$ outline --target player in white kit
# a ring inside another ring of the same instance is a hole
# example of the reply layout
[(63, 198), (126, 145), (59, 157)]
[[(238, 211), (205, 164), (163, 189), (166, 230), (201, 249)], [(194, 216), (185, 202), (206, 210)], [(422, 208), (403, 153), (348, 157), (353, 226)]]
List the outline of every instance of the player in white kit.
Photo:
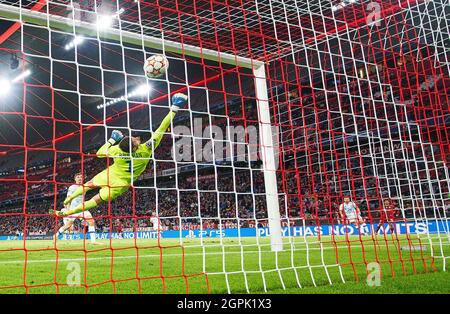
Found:
[(365, 229), (366, 225), (363, 218), (361, 217), (360, 210), (357, 205), (353, 202), (352, 202), (348, 196), (344, 196), (344, 202), (340, 205), (339, 210), (340, 217), (344, 224), (354, 224), (356, 228), (358, 228), (360, 232), (360, 234), (366, 234)]
[(152, 227), (153, 231), (157, 231), (158, 232), (162, 231), (161, 228), (160, 222), (159, 218), (154, 214), (156, 213), (151, 213), (151, 215), (150, 222), (152, 223)]
[[(83, 211), (63, 218), (64, 224), (58, 231), (54, 236), (54, 239), (58, 239), (58, 236), (71, 229), (76, 219), (80, 219), (81, 221), (85, 220), (89, 226), (88, 230), (90, 234), (91, 243), (96, 243), (95, 230), (95, 223), (93, 217), (89, 211)], [(76, 184), (70, 186), (67, 193), (67, 198), (82, 184), (83, 178), (81, 173), (76, 173), (74, 177)], [(80, 195), (72, 200), (71, 203), (66, 205), (62, 211), (64, 212), (74, 208), (83, 202), (84, 195)]]

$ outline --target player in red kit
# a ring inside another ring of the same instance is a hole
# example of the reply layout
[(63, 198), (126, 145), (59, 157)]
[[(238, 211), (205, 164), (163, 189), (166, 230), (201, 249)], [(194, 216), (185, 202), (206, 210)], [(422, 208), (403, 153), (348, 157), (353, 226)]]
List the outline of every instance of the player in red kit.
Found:
[(115, 222), (116, 232), (119, 237), (122, 237), (123, 227), (123, 226), (120, 220), (118, 219), (116, 219)]
[(385, 199), (383, 202), (383, 206), (381, 210), (380, 211), (380, 219), (379, 223), (375, 232), (375, 234), (378, 234), (378, 232), (381, 228), (387, 222), (389, 226), (390, 230), (392, 234), (396, 232), (395, 223), (395, 219), (398, 215), (398, 212), (393, 204), (390, 199)]

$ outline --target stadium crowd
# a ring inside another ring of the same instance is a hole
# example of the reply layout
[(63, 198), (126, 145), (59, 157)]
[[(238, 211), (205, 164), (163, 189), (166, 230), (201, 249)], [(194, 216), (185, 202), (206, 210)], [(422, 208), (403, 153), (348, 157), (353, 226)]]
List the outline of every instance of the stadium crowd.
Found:
[[(135, 187), (111, 203), (102, 205), (91, 211), (95, 218), (98, 231), (115, 231), (119, 220), (123, 230), (131, 231), (151, 227), (150, 218), (156, 215), (160, 220), (162, 228), (166, 230), (212, 228), (225, 228), (242, 227), (267, 226), (267, 216), (264, 192), (264, 177), (260, 169), (240, 170), (230, 171), (217, 178), (212, 167), (197, 177), (191, 173), (178, 175), (178, 187), (175, 181), (175, 176), (167, 176), (156, 180), (149, 178), (135, 182)], [(283, 192), (280, 197), (280, 208), (284, 225), (303, 224), (303, 218), (307, 224), (339, 224), (338, 208), (342, 200), (338, 187), (347, 181), (333, 176), (326, 181), (320, 180), (320, 174), (309, 176), (285, 171), (279, 179), (278, 189)], [(22, 199), (15, 202), (11, 198), (1, 203), (1, 211), (0, 234), (17, 234), (26, 230), (29, 235), (51, 233), (63, 222), (47, 214), (48, 209), (54, 208), (54, 184), (44, 184), (31, 190), (28, 194), (28, 199), (25, 207)], [(368, 178), (365, 188), (356, 189), (356, 196), (363, 215), (367, 219), (377, 219), (379, 214), (378, 200), (380, 196), (376, 194), (376, 181)], [(405, 211), (405, 218), (414, 217), (420, 219), (437, 216), (431, 198), (419, 204), (406, 201), (402, 204), (398, 203)], [(59, 209), (65, 196), (67, 185), (60, 185), (55, 208)], [(77, 164), (67, 164), (69, 172), (61, 178), (69, 182), (76, 170)], [(92, 159), (97, 168), (89, 165), (87, 173), (96, 173), (102, 170), (102, 164)], [(441, 206), (445, 210), (437, 213), (441, 216), (450, 216), (450, 200)], [(83, 224), (79, 221), (75, 226), (75, 231), (80, 231)], [(40, 197), (29, 199), (35, 193), (39, 193)], [(15, 191), (16, 195), (24, 193)], [(367, 195), (361, 195), (367, 190)]]

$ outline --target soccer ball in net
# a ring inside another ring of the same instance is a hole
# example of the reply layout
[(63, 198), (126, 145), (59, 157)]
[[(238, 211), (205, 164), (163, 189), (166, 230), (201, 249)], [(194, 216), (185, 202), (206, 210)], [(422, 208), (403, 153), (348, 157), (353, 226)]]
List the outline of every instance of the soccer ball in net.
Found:
[(150, 57), (145, 61), (143, 69), (148, 78), (156, 78), (161, 76), (164, 75), (169, 67), (169, 62), (167, 58), (163, 55), (157, 54)]

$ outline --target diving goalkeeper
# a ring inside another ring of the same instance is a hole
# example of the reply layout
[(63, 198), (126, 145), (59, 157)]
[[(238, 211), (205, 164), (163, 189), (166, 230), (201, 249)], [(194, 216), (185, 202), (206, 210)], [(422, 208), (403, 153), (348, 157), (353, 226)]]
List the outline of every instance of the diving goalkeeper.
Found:
[(64, 205), (70, 204), (73, 199), (92, 189), (100, 188), (99, 193), (90, 199), (67, 211), (55, 211), (56, 216), (63, 217), (70, 216), (83, 211), (87, 211), (96, 207), (103, 202), (112, 201), (128, 190), (132, 182), (136, 180), (145, 170), (149, 162), (154, 150), (158, 147), (166, 131), (169, 127), (179, 108), (185, 106), (187, 102), (187, 96), (181, 93), (176, 93), (172, 98), (171, 112), (164, 118), (159, 127), (148, 141), (142, 144), (140, 137), (124, 137), (120, 131), (116, 130), (112, 131), (111, 138), (97, 152), (97, 158), (111, 157), (114, 159), (114, 163), (106, 169), (98, 174), (91, 180), (85, 184), (80, 186), (64, 200)]

